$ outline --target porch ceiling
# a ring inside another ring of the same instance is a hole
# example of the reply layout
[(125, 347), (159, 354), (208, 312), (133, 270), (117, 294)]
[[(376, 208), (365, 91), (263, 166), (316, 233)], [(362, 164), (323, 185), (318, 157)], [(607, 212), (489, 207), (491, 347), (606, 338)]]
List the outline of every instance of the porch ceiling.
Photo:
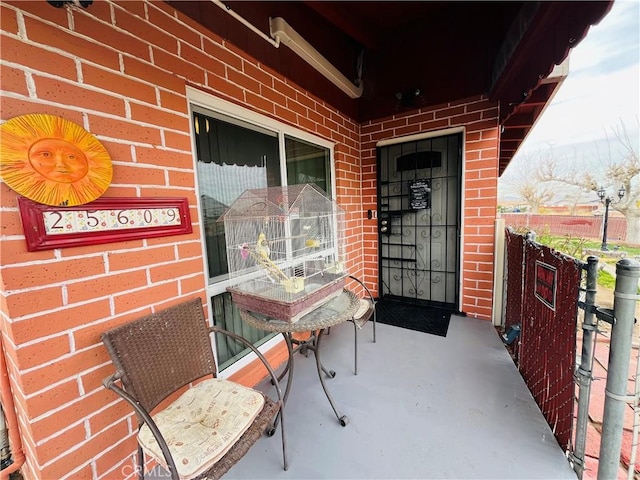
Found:
[[(502, 173), (560, 83), (562, 76), (547, 80), (554, 66), (566, 58), (569, 50), (585, 36), (590, 25), (597, 23), (610, 10), (613, 0), (598, 1), (544, 2), (516, 1), (486, 2), (458, 1), (454, 2), (356, 1), (225, 1), (224, 4), (265, 34), (269, 36), (269, 18), (282, 17), (347, 78), (354, 81), (361, 78), (364, 88), (361, 98), (352, 99), (301, 59), (287, 47), (276, 48), (225, 13), (211, 1), (167, 1), (172, 6), (340, 110), (361, 122), (388, 116), (407, 110), (435, 105), (481, 94), (487, 95), (501, 105), (501, 123), (505, 128), (500, 154), (500, 175)], [(361, 57), (361, 76), (358, 66)]]

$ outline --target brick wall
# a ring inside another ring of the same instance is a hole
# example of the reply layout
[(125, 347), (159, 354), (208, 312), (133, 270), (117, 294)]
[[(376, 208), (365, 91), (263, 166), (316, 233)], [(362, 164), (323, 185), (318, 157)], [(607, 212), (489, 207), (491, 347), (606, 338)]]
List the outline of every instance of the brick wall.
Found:
[[(465, 127), (464, 140), (464, 202), (463, 206), (464, 228), (462, 235), (462, 312), (485, 319), (490, 319), (492, 314), (494, 221), (497, 204), (498, 146), (499, 142), (498, 107), (486, 99), (478, 97), (441, 105), (407, 114), (397, 115), (364, 124), (361, 129), (362, 149), (363, 209), (376, 209), (376, 143), (382, 140), (456, 127)], [(363, 236), (365, 240), (365, 280), (377, 286), (377, 220), (364, 220)]]
[[(29, 112), (59, 115), (84, 127), (98, 138), (113, 158), (114, 172), (112, 184), (104, 196), (176, 196), (189, 198), (194, 234), (27, 253), (15, 193), (1, 183), (1, 251), (2, 299), (1, 306), (2, 336), (27, 459), (23, 472), (27, 479), (116, 478), (133, 471), (131, 454), (135, 448), (135, 420), (129, 408), (101, 386), (101, 380), (114, 370), (98, 337), (104, 330), (190, 297), (205, 297), (202, 251), (194, 187), (195, 183), (185, 86), (189, 85), (250, 108), (336, 142), (337, 200), (347, 212), (350, 245), (349, 268), (360, 270), (361, 224), (359, 126), (329, 106), (325, 105), (163, 3), (98, 1), (87, 8), (55, 9), (45, 2), (5, 2), (0, 6), (2, 74), (1, 114), (3, 121)], [(238, 375), (248, 383), (257, 381), (255, 374)], [(282, 359), (282, 352), (274, 352), (272, 357)]]
[[(83, 126), (100, 140), (112, 157), (115, 175), (106, 196), (167, 196), (188, 197), (194, 228), (194, 234), (27, 253), (15, 193), (0, 183), (0, 271), (2, 286), (0, 301), (1, 332), (27, 460), (22, 471), (26, 479), (114, 478), (133, 471), (135, 420), (129, 408), (99, 384), (113, 369), (98, 336), (107, 329), (186, 298), (205, 297), (202, 251), (194, 186), (193, 157), (185, 89), (188, 85), (289, 123), (335, 143), (337, 201), (347, 211), (350, 272), (365, 276), (369, 285), (376, 285), (377, 236), (374, 221), (364, 220), (367, 208), (375, 209), (375, 142), (383, 138), (458, 125), (466, 125), (466, 152), (463, 310), (483, 318), (490, 317), (493, 220), (497, 167), (497, 108), (480, 98), (396, 118), (392, 127), (388, 118), (362, 127), (159, 1), (94, 2), (89, 8), (53, 8), (45, 2), (6, 1), (0, 4), (2, 77), (0, 107), (2, 121), (31, 112), (59, 115)], [(248, 383), (256, 382), (256, 375), (238, 375)], [(281, 350), (271, 357), (283, 359)]]

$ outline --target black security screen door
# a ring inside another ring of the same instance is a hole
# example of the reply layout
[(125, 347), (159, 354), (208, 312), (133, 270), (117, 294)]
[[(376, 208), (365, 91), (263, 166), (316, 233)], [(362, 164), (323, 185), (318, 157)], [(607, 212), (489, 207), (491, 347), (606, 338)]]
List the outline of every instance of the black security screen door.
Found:
[(455, 309), (458, 304), (461, 201), (460, 196), (462, 151), (462, 133), (379, 147), (377, 151), (378, 158), (379, 289), (381, 298), (387, 297)]

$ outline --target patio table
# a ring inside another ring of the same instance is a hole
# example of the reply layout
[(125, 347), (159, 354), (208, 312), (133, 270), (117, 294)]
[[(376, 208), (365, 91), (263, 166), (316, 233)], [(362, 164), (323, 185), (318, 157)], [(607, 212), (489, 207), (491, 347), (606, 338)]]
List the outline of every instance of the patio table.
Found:
[[(339, 412), (325, 382), (322, 372), (331, 378), (335, 377), (335, 372), (327, 369), (321, 364), (320, 353), (321, 339), (326, 329), (351, 319), (359, 307), (359, 298), (348, 289), (344, 289), (339, 295), (322, 304), (295, 322), (289, 322), (246, 310), (240, 310), (240, 315), (243, 321), (256, 328), (266, 331), (281, 333), (286, 341), (288, 352), (288, 359), (286, 367), (280, 376), (281, 380), (288, 372), (286, 389), (283, 397), (285, 405), (291, 388), (294, 368), (294, 354), (298, 351), (305, 354), (309, 351), (314, 352), (318, 376), (325, 394), (339, 422), (343, 426), (348, 425), (348, 417)], [(301, 340), (293, 338), (293, 333), (310, 332), (311, 336), (307, 339)], [(278, 420), (277, 418), (269, 434), (274, 432)]]

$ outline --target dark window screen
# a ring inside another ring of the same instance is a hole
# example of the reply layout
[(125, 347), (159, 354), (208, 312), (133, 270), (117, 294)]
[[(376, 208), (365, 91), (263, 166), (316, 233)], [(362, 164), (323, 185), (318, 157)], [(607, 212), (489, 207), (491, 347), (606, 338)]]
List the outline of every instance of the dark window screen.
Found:
[(442, 163), (442, 153), (438, 151), (426, 151), (422, 152), (416, 152), (404, 155), (397, 158), (396, 171), (409, 171), (422, 169), (435, 168), (441, 167)]

